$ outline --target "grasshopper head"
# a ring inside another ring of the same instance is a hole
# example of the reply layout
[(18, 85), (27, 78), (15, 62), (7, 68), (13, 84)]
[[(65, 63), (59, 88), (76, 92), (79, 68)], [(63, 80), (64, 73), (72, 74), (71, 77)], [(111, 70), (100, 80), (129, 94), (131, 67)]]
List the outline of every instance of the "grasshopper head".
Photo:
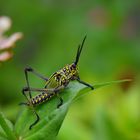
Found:
[(78, 64), (81, 52), (86, 38), (86, 36), (85, 36), (82, 42), (83, 43), (79, 45), (77, 51), (76, 58), (74, 62), (74, 64), (73, 62), (70, 66), (71, 78), (73, 80), (74, 80), (78, 78), (79, 76), (78, 72), (78, 68), (77, 64)]
[(79, 78), (78, 69), (78, 68), (76, 64), (74, 63), (73, 62), (70, 66), (71, 79), (73, 80), (77, 79), (78, 76)]

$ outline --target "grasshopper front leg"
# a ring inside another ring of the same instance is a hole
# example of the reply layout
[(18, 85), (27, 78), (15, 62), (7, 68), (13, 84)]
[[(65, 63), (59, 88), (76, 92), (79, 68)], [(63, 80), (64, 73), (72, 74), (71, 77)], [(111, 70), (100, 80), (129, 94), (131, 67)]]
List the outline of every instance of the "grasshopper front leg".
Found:
[(64, 89), (64, 86), (62, 85), (60, 86), (56, 88), (55, 88), (54, 92), (56, 93), (57, 97), (60, 101), (58, 105), (57, 106), (58, 109), (62, 104), (63, 106), (63, 99), (62, 98), (59, 94), (60, 90)]
[(88, 86), (86, 87), (90, 87), (93, 91), (94, 87), (93, 86), (79, 79), (81, 78), (78, 78), (77, 80), (77, 81), (82, 84)]

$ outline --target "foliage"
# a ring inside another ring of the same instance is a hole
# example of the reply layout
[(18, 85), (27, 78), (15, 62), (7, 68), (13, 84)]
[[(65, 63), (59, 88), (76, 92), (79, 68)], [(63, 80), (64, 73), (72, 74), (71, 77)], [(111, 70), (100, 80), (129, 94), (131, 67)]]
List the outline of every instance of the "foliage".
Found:
[[(21, 47), (11, 48), (14, 55), (13, 59), (0, 65), (0, 110), (13, 124), (17, 123), (16, 115), (19, 110), (26, 110), (26, 106), (21, 108), (17, 105), (24, 100), (21, 90), (25, 85), (23, 69), (27, 66), (33, 67), (36, 70), (47, 77), (64, 66), (65, 64), (70, 63), (74, 60), (78, 44), (80, 43), (85, 34), (87, 34), (87, 39), (80, 58), (79, 69), (81, 79), (90, 83), (123, 79), (133, 79), (133, 82), (126, 82), (109, 87), (102, 88), (96, 91), (92, 91), (97, 95), (91, 94), (79, 99), (72, 105), (58, 135), (58, 140), (73, 140), (71, 139), (84, 140), (98, 139), (105, 140), (117, 138), (121, 140), (140, 140), (140, 111), (139, 107), (140, 91), (140, 41), (139, 37), (140, 33), (139, 12), (139, 1), (135, 0), (121, 1), (123, 0), (105, 1), (101, 0), (74, 1), (63, 0), (59, 1), (47, 0), (37, 0), (33, 1), (25, 0), (6, 0), (0, 1), (0, 10), (1, 16), (6, 16), (12, 18), (12, 27), (8, 30), (4, 32), (3, 36), (8, 38), (15, 32), (20, 31), (24, 34), (24, 38), (20, 41), (16, 41), (16, 45)], [(44, 83), (37, 78), (29, 75), (31, 86), (36, 88), (40, 88), (44, 87)], [(31, 123), (35, 118), (31, 111), (29, 109), (30, 119)], [(41, 115), (40, 108), (36, 108), (38, 113)], [(56, 107), (57, 103), (57, 99), (54, 98), (56, 101), (54, 105)], [(75, 131), (75, 126), (77, 126), (77, 131)], [(83, 95), (87, 92), (84, 90)], [(0, 54), (7, 50), (3, 50)], [(46, 104), (50, 104), (51, 101)], [(26, 130), (28, 129), (26, 125)]]
[[(76, 100), (78, 98), (82, 96), (86, 93), (87, 93), (91, 90), (90, 88), (76, 82), (72, 82), (68, 87), (67, 89), (62, 92), (62, 96), (65, 102), (64, 103), (60, 108), (56, 109), (57, 98), (52, 99), (51, 101), (46, 104), (44, 104), (40, 105), (37, 109), (41, 117), (41, 119), (39, 123), (31, 130), (29, 130), (29, 127), (31, 123), (34, 119), (33, 114), (31, 114), (30, 110), (26, 108), (27, 109), (22, 109), (14, 127), (11, 128), (10, 126), (9, 119), (7, 122), (6, 119), (2, 114), (1, 112), (0, 117), (0, 124), (1, 126), (0, 137), (3, 139), (15, 140), (16, 138), (22, 140), (36, 140), (40, 139), (45, 140), (47, 137), (47, 140), (51, 140), (56, 139), (56, 137), (58, 133), (67, 112), (72, 102)], [(94, 85), (94, 89), (96, 89), (104, 86), (109, 85), (113, 83), (119, 83), (128, 81), (130, 80), (122, 80), (118, 81), (108, 82), (106, 83)]]

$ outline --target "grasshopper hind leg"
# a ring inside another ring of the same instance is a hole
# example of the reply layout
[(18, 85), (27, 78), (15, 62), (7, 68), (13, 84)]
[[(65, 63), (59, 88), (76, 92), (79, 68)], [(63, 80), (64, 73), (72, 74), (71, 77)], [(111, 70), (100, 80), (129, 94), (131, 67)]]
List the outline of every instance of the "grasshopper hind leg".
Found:
[(40, 118), (39, 116), (33, 108), (33, 113), (36, 115), (36, 119), (34, 123), (31, 124), (29, 128), (31, 130), (33, 126), (34, 126), (39, 122)]
[[(34, 126), (39, 122), (40, 118), (39, 116), (33, 107), (32, 108), (34, 115), (35, 113), (36, 119), (34, 122), (34, 123), (31, 124), (29, 128), (31, 130), (33, 126)], [(21, 105), (30, 106), (30, 104), (22, 102), (18, 105)]]
[[(29, 128), (30, 131), (34, 125), (35, 126), (38, 122), (39, 122), (40, 118), (36, 111), (35, 110), (33, 105), (31, 101), (32, 99), (32, 97), (28, 99), (27, 94), (26, 96), (26, 92), (30, 92), (31, 94), (31, 89), (28, 87), (26, 87), (22, 89), (22, 92), (23, 94), (26, 98), (28, 102), (25, 103), (25, 102), (20, 103), (19, 105), (23, 105), (31, 107), (32, 110), (36, 117), (36, 121), (35, 119), (34, 123), (31, 124)], [(35, 91), (37, 91), (36, 88)]]
[(59, 93), (63, 88), (64, 90), (64, 85), (60, 85), (62, 86), (56, 88), (55, 90), (54, 88), (54, 93), (55, 93), (57, 97), (60, 101), (57, 106), (57, 108), (58, 108), (63, 105), (63, 100), (61, 96), (60, 97)]
[(60, 101), (57, 106), (58, 109), (62, 104), (63, 106), (63, 100), (61, 96), (57, 93), (57, 97), (58, 97)]

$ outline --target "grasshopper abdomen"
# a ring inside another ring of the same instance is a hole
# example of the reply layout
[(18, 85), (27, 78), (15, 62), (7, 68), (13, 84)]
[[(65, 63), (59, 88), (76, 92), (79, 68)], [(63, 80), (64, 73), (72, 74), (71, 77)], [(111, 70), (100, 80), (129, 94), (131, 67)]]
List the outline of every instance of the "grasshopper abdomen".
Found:
[(31, 101), (32, 105), (35, 106), (42, 103), (47, 101), (51, 99), (55, 94), (56, 93), (42, 93), (32, 98)]

